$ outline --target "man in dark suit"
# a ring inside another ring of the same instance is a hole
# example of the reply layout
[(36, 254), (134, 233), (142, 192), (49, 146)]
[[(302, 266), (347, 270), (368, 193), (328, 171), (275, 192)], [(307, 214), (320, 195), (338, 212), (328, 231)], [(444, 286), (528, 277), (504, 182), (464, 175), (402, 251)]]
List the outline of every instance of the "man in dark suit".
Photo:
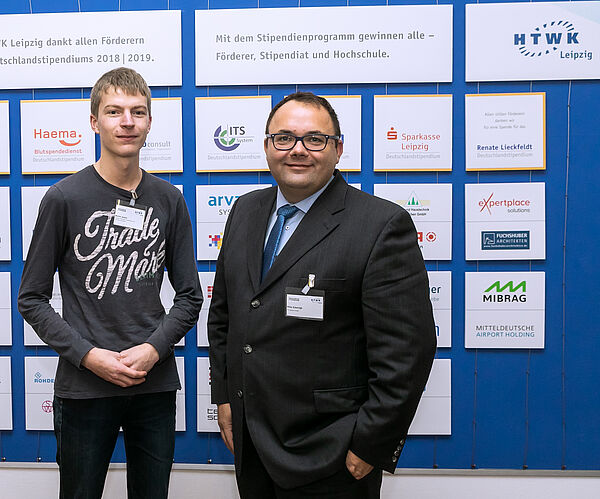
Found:
[(310, 93), (294, 93), (275, 106), (268, 119), (264, 146), (269, 168), (279, 187), (255, 191), (239, 198), (229, 216), (217, 266), (208, 326), (212, 375), (212, 402), (218, 404), (219, 425), (224, 442), (235, 455), (238, 486), (242, 499), (298, 499), (311, 497), (349, 499), (378, 498), (383, 470), (393, 472), (430, 371), (436, 343), (427, 276), (411, 218), (401, 207), (348, 186), (335, 167), (344, 151), (337, 116), (327, 101)]

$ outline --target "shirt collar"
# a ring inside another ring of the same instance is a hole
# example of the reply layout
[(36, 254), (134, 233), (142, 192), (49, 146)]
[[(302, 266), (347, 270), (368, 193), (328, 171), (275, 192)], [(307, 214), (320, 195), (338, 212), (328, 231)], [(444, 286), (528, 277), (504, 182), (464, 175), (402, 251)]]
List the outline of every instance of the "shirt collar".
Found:
[[(334, 177), (333, 175), (324, 186), (316, 192), (310, 196), (296, 203), (293, 203), (294, 206), (298, 207), (299, 210), (306, 214), (311, 207), (324, 190), (326, 189), (333, 179)], [(276, 202), (275, 213), (281, 207), (287, 204), (293, 204), (287, 201), (278, 186), (277, 193), (277, 198)]]

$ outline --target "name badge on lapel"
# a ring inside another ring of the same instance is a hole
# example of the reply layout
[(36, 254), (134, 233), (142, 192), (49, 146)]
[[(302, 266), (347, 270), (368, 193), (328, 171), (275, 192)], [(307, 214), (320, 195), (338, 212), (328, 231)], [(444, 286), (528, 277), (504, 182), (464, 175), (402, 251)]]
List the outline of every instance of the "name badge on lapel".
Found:
[(142, 230), (147, 209), (145, 206), (137, 205), (132, 206), (124, 203), (120, 200), (117, 200), (115, 210), (114, 220), (113, 221), (114, 225), (138, 230)]
[(324, 303), (325, 291), (310, 288), (306, 293), (302, 290), (298, 288), (286, 287), (285, 291), (286, 295), (286, 317), (291, 317), (309, 320), (316, 320), (320, 321), (324, 320)]

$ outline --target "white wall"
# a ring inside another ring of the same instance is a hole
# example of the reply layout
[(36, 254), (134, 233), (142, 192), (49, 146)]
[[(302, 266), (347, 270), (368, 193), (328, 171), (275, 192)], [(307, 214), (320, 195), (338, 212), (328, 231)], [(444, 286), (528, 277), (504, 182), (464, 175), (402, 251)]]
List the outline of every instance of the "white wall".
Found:
[[(381, 499), (537, 499), (598, 499), (600, 487), (600, 471), (554, 471), (472, 470), (399, 470), (392, 476), (385, 473)], [(178, 464), (173, 467), (170, 491), (170, 499), (198, 499), (204, 497), (215, 499), (238, 499), (233, 473), (230, 466), (188, 465)], [(58, 472), (55, 464), (39, 463), (0, 463), (0, 499), (26, 498), (51, 499), (58, 497)], [(112, 465), (107, 478), (104, 499), (126, 499), (125, 465)]]

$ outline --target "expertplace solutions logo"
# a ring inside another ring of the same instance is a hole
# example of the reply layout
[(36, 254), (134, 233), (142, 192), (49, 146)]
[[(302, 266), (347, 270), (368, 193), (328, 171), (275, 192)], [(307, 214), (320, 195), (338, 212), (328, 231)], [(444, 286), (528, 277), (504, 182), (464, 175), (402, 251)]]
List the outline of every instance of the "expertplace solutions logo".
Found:
[(514, 33), (513, 43), (518, 49), (523, 56), (532, 58), (546, 56), (553, 54), (558, 54), (561, 59), (572, 59), (591, 60), (594, 52), (581, 49), (580, 44), (581, 36), (572, 23), (566, 20), (550, 21), (535, 28), (529, 33)]

